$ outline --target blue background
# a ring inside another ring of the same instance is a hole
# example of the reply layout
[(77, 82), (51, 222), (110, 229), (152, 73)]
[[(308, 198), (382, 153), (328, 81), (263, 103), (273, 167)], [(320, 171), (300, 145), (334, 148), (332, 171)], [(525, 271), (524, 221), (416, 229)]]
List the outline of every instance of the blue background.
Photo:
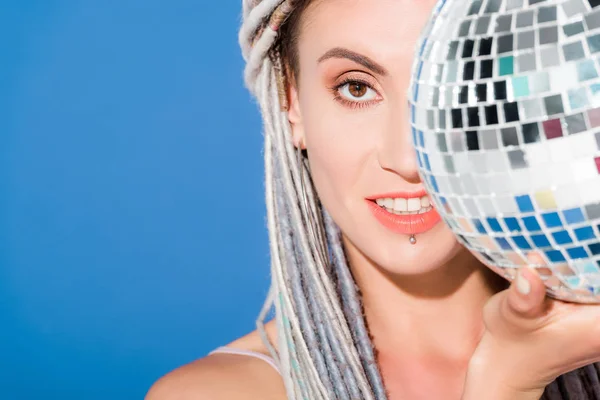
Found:
[(262, 135), (258, 110), (242, 82), (243, 62), (236, 38), (241, 18), (241, 1), (155, 0), (44, 0), (34, 1), (0, 0), (0, 391), (2, 399), (141, 399), (156, 378), (251, 330), (268, 288), (268, 249), (263, 194)]

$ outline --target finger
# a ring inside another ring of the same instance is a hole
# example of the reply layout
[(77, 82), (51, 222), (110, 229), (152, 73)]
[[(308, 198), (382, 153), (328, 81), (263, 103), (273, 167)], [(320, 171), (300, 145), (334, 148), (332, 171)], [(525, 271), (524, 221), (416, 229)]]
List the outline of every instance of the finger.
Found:
[[(511, 284), (506, 299), (506, 312), (512, 314), (518, 318), (532, 319), (541, 316), (546, 311), (546, 288), (541, 278), (535, 269), (529, 266), (520, 267), (516, 277)], [(533, 254), (528, 257), (532, 264), (542, 264), (543, 260), (538, 254)]]

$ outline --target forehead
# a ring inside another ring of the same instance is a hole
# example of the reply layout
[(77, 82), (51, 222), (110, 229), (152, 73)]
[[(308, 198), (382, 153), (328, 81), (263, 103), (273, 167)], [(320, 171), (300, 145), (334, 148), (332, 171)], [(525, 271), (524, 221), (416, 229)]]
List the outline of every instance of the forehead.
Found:
[(357, 51), (362, 51), (376, 58), (381, 62), (400, 56), (413, 56), (414, 46), (436, 2), (432, 0), (318, 0), (312, 2), (305, 11), (301, 21), (298, 46), (301, 54), (318, 56), (328, 49), (334, 46), (345, 46)]

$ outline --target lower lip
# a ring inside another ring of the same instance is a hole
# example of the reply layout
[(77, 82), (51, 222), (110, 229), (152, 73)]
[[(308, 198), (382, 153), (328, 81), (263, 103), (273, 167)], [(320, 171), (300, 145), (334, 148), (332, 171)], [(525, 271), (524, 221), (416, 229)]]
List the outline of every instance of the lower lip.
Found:
[(373, 201), (367, 200), (368, 205), (377, 220), (387, 228), (396, 233), (410, 235), (423, 233), (428, 231), (438, 224), (441, 220), (441, 217), (433, 207), (430, 211), (419, 214), (415, 214), (399, 215), (388, 212)]

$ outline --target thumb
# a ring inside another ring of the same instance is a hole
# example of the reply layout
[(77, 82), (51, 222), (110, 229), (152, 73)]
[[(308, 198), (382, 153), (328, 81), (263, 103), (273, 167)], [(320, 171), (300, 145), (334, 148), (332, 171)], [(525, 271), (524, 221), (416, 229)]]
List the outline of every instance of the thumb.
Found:
[(525, 266), (520, 268), (515, 279), (512, 282), (506, 297), (506, 311), (518, 317), (529, 319), (541, 316), (545, 308), (546, 286), (535, 269), (529, 266)]

